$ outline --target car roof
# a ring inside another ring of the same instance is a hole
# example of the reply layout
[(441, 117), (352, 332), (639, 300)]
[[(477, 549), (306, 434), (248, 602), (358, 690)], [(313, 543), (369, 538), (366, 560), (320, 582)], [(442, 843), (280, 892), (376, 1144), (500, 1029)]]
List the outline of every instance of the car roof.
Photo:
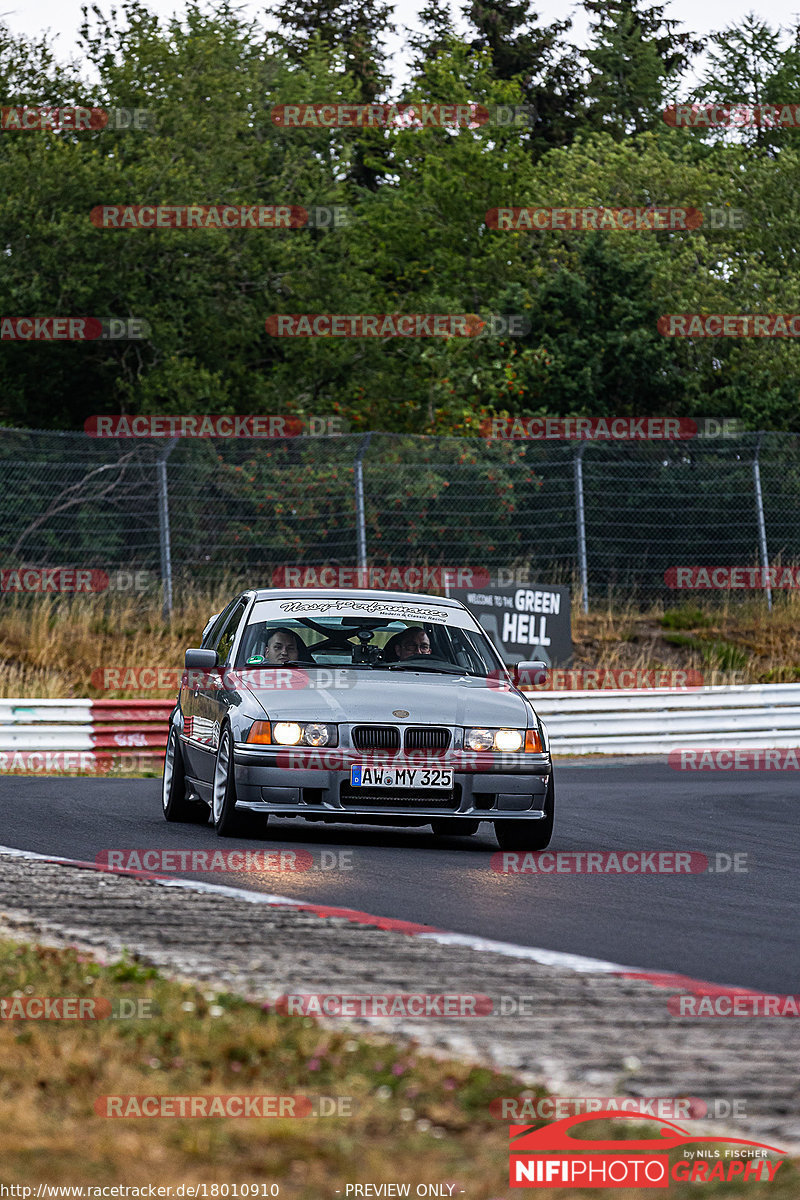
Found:
[(333, 589), (270, 588), (272, 589), (249, 589), (246, 594), (252, 594), (258, 600), (295, 599), (299, 597), (313, 599), (345, 599), (382, 600), (395, 603), (400, 602), (409, 603), (434, 604), (456, 608), (466, 608), (461, 602), (455, 599), (424, 594), (372, 589)]

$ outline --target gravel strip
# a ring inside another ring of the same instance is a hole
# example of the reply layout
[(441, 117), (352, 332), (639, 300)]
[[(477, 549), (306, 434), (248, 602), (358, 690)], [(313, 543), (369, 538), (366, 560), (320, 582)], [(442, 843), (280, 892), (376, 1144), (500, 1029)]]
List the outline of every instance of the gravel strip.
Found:
[(164, 886), (157, 882), (0, 854), (0, 936), (81, 946), (108, 960), (127, 950), (161, 969), (166, 976), (199, 981), (270, 1003), (286, 992), (476, 993), (492, 997), (496, 1014), (488, 1017), (353, 1018), (322, 1021), (414, 1041), (433, 1052), (491, 1064), (562, 1096), (687, 1096), (736, 1102), (746, 1115), (733, 1121), (691, 1122), (690, 1128), (764, 1140), (800, 1154), (800, 1055), (795, 1022), (788, 1018), (676, 1018), (667, 1013), (668, 989), (606, 973), (579, 972), (458, 945), (442, 945), (423, 937), (387, 932), (342, 918), (322, 918), (294, 907), (252, 902), (239, 896)]

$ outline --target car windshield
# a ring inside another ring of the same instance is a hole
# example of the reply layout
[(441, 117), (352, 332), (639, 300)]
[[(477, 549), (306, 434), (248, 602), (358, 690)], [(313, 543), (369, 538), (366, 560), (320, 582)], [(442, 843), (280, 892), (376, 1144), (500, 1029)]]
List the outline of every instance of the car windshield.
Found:
[(497, 677), (503, 664), (481, 630), (465, 627), (471, 619), (466, 613), (458, 612), (458, 616), (467, 619), (445, 625), (411, 617), (343, 615), (264, 615), (257, 603), (242, 637), (235, 665), (240, 670), (274, 665), (333, 666), (379, 671), (413, 671)]

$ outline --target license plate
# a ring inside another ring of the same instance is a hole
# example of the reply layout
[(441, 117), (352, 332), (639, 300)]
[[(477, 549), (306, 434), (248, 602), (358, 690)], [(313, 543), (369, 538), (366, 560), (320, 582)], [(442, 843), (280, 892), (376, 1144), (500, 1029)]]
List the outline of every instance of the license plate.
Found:
[(429, 788), (436, 789), (453, 789), (453, 773), (452, 769), (426, 768), (379, 767), (358, 764), (351, 766), (351, 777), (350, 782), (352, 787), (399, 789)]

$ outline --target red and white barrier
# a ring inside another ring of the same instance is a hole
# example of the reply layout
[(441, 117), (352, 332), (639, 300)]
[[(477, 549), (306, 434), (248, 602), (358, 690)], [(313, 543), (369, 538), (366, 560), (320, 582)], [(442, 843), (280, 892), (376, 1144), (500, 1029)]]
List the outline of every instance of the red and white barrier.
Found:
[(160, 766), (166, 745), (169, 715), (174, 705), (173, 700), (51, 700), (15, 698), (0, 700), (0, 773), (105, 773), (114, 766), (135, 768), (140, 759), (142, 765)]
[[(727, 749), (800, 749), (800, 684), (761, 685), (729, 687), (706, 687), (693, 690), (664, 688), (590, 691), (532, 691), (526, 695), (546, 724), (554, 755), (607, 754), (666, 754), (677, 749), (713, 747)], [(124, 755), (137, 756), (143, 764), (160, 765), (165, 749), (171, 700), (0, 700), (0, 772), (46, 773), (39, 763), (46, 755), (76, 754), (87, 760), (111, 764)], [(23, 755), (35, 755), (27, 768)], [(52, 768), (69, 773), (69, 766)]]

